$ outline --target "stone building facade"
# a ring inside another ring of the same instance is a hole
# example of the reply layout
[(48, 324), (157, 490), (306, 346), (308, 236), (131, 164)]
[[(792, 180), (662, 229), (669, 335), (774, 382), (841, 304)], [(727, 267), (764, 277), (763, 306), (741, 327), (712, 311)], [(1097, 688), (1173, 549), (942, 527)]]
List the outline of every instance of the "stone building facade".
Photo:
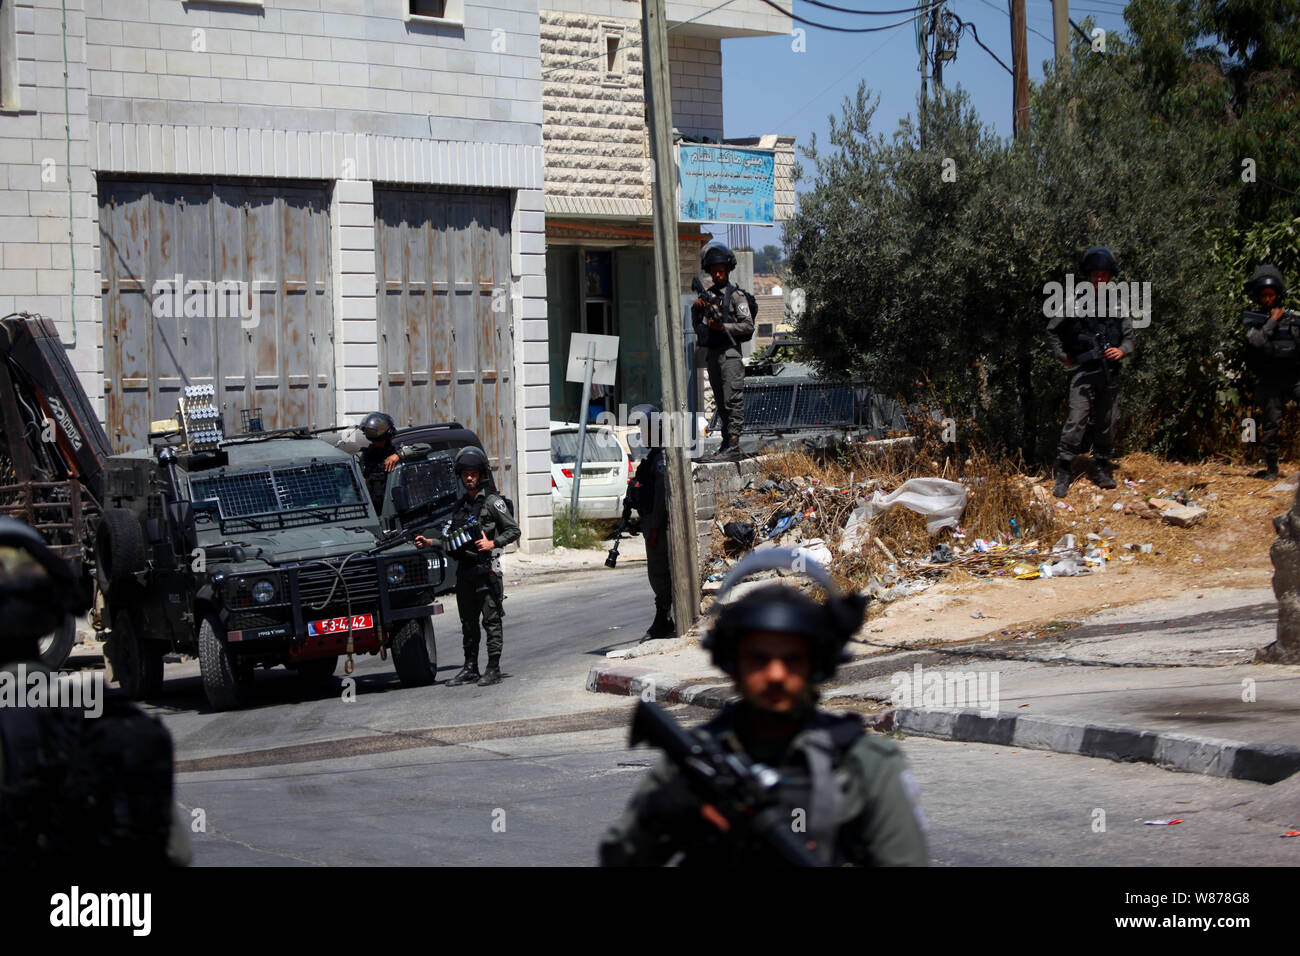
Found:
[[(650, 143), (646, 121), (639, 3), (634, 0), (544, 0), (540, 15), (548, 293), (552, 417), (576, 420), (582, 386), (564, 381), (571, 333), (579, 330), (620, 336), (620, 366), (610, 406), (659, 400), (659, 361), (653, 333), (654, 286)], [(710, 13), (714, 4), (668, 3), (669, 69), (674, 127), (684, 142), (721, 143), (724, 132), (722, 101), (722, 39), (790, 33), (792, 22), (756, 0), (742, 0)], [(776, 220), (788, 219), (794, 209), (793, 138), (773, 134), (733, 143), (774, 152)], [(698, 252), (708, 238), (697, 224), (684, 223), (678, 228), (682, 292), (686, 292), (698, 269)]]
[[(479, 433), (517, 504), (527, 551), (550, 547), (549, 411), (541, 88), (537, 7), (527, 0), (66, 0), (66, 20), (60, 0), (0, 0), (0, 310), (42, 312), (56, 320), (79, 374), (117, 449), (141, 443), (149, 421), (170, 415), (182, 384), (213, 383), (223, 403), (227, 430), (238, 430), (241, 411), (262, 407), (267, 428), (355, 421), (376, 407), (391, 411), (402, 425), (456, 418)], [(171, 314), (167, 283), (200, 290), (237, 282), (245, 314)]]

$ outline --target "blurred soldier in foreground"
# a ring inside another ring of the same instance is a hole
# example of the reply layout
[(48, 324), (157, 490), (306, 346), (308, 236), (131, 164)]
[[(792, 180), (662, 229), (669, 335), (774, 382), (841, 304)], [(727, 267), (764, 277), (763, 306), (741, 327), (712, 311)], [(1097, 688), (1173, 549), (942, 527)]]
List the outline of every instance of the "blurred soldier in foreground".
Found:
[(1112, 315), (1105, 287), (1120, 269), (1114, 256), (1106, 246), (1093, 246), (1086, 251), (1080, 269), (1092, 286), (1092, 295), (1082, 300), (1092, 304), (1082, 310), (1072, 301), (1048, 322), (1046, 337), (1051, 352), (1071, 370), (1067, 418), (1060, 436), (1053, 494), (1060, 499), (1068, 495), (1073, 460), (1087, 443), (1093, 450), (1091, 479), (1098, 488), (1111, 489), (1117, 487), (1110, 466), (1115, 455), (1114, 436), (1120, 400), (1120, 361), (1134, 353), (1136, 342), (1130, 315)]
[[(830, 678), (865, 614), (866, 598), (841, 595), (821, 567), (810, 563), (806, 572), (829, 592), (823, 605), (785, 585), (767, 585), (724, 607), (704, 641), (716, 665), (732, 677), (743, 700), (725, 707), (717, 717), (688, 735), (654, 704), (640, 702), (633, 728), (633, 742), (647, 740), (667, 753), (634, 795), (625, 816), (603, 837), (599, 850), (602, 865), (925, 865), (926, 847), (916, 785), (895, 742), (866, 731), (859, 716), (833, 714), (817, 708), (815, 685)], [(803, 569), (799, 552), (778, 549), (750, 555), (736, 566), (719, 594), (719, 602), (740, 578), (766, 568)]]
[(1245, 285), (1245, 292), (1257, 303), (1259, 311), (1244, 311), (1243, 318), (1248, 347), (1247, 362), (1256, 379), (1256, 396), (1262, 408), (1262, 420), (1258, 435), (1265, 458), (1265, 468), (1252, 476), (1275, 481), (1279, 475), (1279, 427), (1286, 401), (1293, 399), (1300, 401), (1300, 317), (1282, 305), (1287, 290), (1280, 271), (1273, 265), (1263, 263)]
[(98, 687), (103, 706), (91, 710), (67, 704), (67, 687), (57, 690), (59, 678), (39, 663), (38, 638), (54, 629), (66, 614), (82, 614), (91, 607), (88, 590), (31, 527), (10, 518), (0, 518), (0, 865), (24, 867), (80, 863), (132, 867), (188, 864), (191, 856), (187, 829), (173, 803), (173, 757), (171, 737), (163, 725), (117, 692)]

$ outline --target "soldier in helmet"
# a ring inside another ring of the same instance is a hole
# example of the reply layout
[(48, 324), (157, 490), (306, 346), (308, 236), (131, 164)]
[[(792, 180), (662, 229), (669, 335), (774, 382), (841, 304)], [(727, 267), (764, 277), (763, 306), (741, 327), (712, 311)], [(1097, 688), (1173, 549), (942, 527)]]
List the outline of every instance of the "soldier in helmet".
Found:
[(1082, 271), (1092, 285), (1091, 307), (1083, 308), (1072, 302), (1049, 321), (1046, 334), (1050, 350), (1070, 371), (1068, 415), (1060, 436), (1053, 494), (1065, 498), (1070, 487), (1072, 463), (1086, 442), (1093, 449), (1091, 479), (1098, 488), (1109, 489), (1117, 487), (1110, 467), (1115, 454), (1114, 437), (1120, 398), (1120, 362), (1134, 353), (1136, 342), (1130, 315), (1110, 315), (1104, 286), (1114, 278), (1119, 268), (1114, 256), (1106, 246), (1092, 246), (1082, 259)]
[[(807, 572), (829, 592), (827, 603), (819, 603), (786, 585), (766, 585), (723, 607), (705, 640), (714, 664), (733, 678), (740, 698), (695, 732), (778, 771), (781, 778), (773, 793), (785, 819), (799, 822), (798, 832), (822, 865), (925, 865), (927, 858), (923, 818), (917, 802), (917, 788), (896, 743), (866, 731), (858, 715), (839, 716), (817, 708), (816, 685), (832, 677), (848, 639), (864, 618), (866, 598), (841, 595), (821, 568), (809, 564)], [(604, 835), (599, 850), (602, 865), (763, 865), (777, 862), (768, 846), (735, 828), (693, 789), (673, 764), (664, 759), (633, 796), (625, 816)], [(718, 600), (741, 578), (779, 562), (786, 568), (800, 567), (797, 552), (774, 550), (748, 556), (733, 569)]]
[(744, 424), (744, 368), (740, 345), (751, 338), (754, 332), (754, 319), (747, 294), (729, 281), (729, 274), (737, 265), (736, 257), (726, 245), (711, 242), (701, 254), (701, 269), (709, 275), (713, 284), (707, 293), (721, 301), (719, 306), (712, 305), (702, 296), (692, 304), (693, 325), (700, 345), (707, 349), (707, 371), (722, 425), (723, 441), (716, 455), (723, 458), (734, 458), (740, 455), (739, 440)]
[[(479, 447), (467, 446), (457, 454), (454, 466), (466, 492), (449, 524), (450, 529), (459, 529), (472, 519), (477, 521), (471, 540), (450, 553), (457, 561), (456, 592), (465, 656), (464, 667), (446, 683), (452, 687), (475, 681), (481, 687), (501, 682), (500, 660), (503, 646), (502, 624), (504, 592), (500, 563), (501, 550), (519, 539), (521, 533), (508, 502), (497, 493), (486, 454)], [(487, 636), (487, 668), (479, 673), (480, 617)], [(441, 541), (418, 535), (414, 542), (418, 547), (441, 546)]]
[(1245, 286), (1246, 293), (1258, 304), (1259, 313), (1246, 313), (1245, 322), (1248, 348), (1247, 359), (1256, 378), (1256, 394), (1262, 409), (1262, 422), (1259, 432), (1260, 443), (1265, 456), (1265, 468), (1253, 476), (1273, 481), (1278, 478), (1279, 427), (1285, 404), (1290, 399), (1300, 400), (1300, 317), (1282, 304), (1286, 291), (1282, 273), (1272, 264), (1262, 264)]
[(394, 440), (397, 430), (394, 420), (387, 413), (373, 412), (365, 418), (361, 425), (361, 430), (369, 444), (355, 455), (376, 511), (381, 512), (388, 474), (402, 461), (419, 460), (429, 453), (431, 446), (425, 443), (396, 445)]

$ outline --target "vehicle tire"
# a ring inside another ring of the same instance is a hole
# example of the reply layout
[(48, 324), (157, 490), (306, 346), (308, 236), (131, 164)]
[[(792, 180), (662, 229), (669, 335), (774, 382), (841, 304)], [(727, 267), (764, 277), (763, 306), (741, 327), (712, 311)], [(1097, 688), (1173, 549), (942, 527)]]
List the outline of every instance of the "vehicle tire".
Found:
[(94, 549), (96, 571), (101, 589), (111, 594), (113, 588), (128, 580), (131, 576), (145, 567), (145, 544), (139, 523), (129, 510), (118, 508), (108, 508), (103, 513), (95, 532)]
[(246, 705), (249, 698), (253, 681), (251, 669), (235, 658), (226, 643), (224, 630), (214, 617), (206, 615), (201, 624), (198, 635), (199, 660), (205, 693), (212, 708), (218, 711), (239, 708)]
[(328, 657), (303, 661), (296, 663), (296, 668), (299, 678), (308, 683), (321, 683), (330, 680), (333, 676), (339, 660), (339, 655)]
[(427, 686), (434, 682), (437, 666), (436, 646), (433, 639), (433, 629), (431, 620), (417, 618), (405, 622), (390, 636), (391, 651), (395, 670), (402, 685), (410, 687)]
[(141, 612), (132, 605), (110, 606), (111, 631), (104, 648), (106, 659), (110, 669), (110, 678), (117, 681), (122, 692), (133, 699), (142, 700), (155, 696), (160, 692), (163, 680), (163, 657), (166, 646), (161, 642), (147, 640)]
[(57, 670), (65, 664), (69, 657), (75, 644), (76, 634), (76, 618), (68, 613), (56, 629), (43, 637), (38, 642), (40, 662), (52, 670)]

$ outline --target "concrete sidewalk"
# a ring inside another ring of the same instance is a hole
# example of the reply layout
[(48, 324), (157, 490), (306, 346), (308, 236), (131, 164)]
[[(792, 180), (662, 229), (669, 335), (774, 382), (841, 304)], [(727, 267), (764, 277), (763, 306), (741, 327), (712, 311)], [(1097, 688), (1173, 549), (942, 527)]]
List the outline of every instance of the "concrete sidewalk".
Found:
[[(1256, 650), (1275, 638), (1277, 609), (1269, 589), (1219, 589), (1144, 602), (1087, 616), (1073, 629), (1019, 640), (986, 639), (923, 649), (871, 654), (843, 667), (822, 694), (832, 707), (876, 702), (881, 711), (868, 719), (879, 730), (1151, 763), (1168, 769), (1274, 783), (1300, 770), (1300, 667), (1250, 664)], [(670, 653), (607, 661), (590, 669), (587, 686), (592, 691), (651, 696), (659, 700), (719, 708), (733, 693), (730, 682), (711, 668), (699, 646), (677, 640)]]

